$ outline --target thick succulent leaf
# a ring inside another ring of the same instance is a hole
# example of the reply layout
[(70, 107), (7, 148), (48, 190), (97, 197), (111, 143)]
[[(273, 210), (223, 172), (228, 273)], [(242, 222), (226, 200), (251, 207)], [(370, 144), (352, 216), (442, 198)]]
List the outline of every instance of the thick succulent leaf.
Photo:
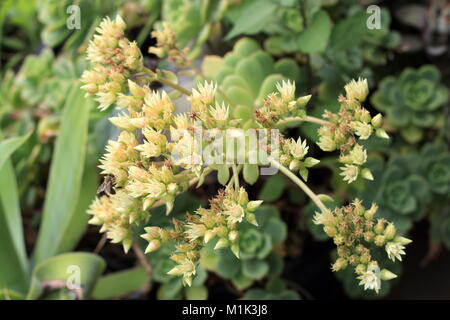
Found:
[(224, 62), (223, 58), (213, 55), (207, 55), (203, 60), (202, 65), (202, 69), (204, 74), (206, 78), (210, 79), (214, 79), (217, 78), (218, 74), (217, 74), (220, 69), (221, 71), (222, 65), (223, 67)]
[(266, 276), (269, 270), (269, 264), (263, 260), (260, 260), (254, 259), (252, 260), (246, 260), (242, 262), (242, 274), (246, 277), (256, 280), (262, 279), (265, 275)]
[(217, 269), (216, 271), (218, 275), (224, 278), (229, 279), (233, 278), (234, 277), (239, 273), (241, 265), (240, 260), (237, 259), (232, 253), (229, 249), (223, 249), (218, 252), (219, 258), (217, 262)]
[(157, 298), (160, 300), (177, 300), (182, 299), (183, 284), (182, 283), (181, 278), (177, 277), (176, 278), (172, 278), (171, 281), (162, 284), (158, 289), (157, 294)]
[(268, 95), (273, 92), (277, 92), (276, 85), (284, 80), (286, 80), (286, 78), (279, 74), (272, 74), (265, 78), (261, 86), (256, 103), (256, 104), (260, 106)]
[[(94, 102), (85, 98), (83, 93), (79, 88), (79, 83), (75, 82), (70, 94), (66, 101), (63, 112), (60, 129), (53, 155), (43, 212), (41, 226), (34, 255), (34, 262), (39, 263), (52, 256), (57, 254), (67, 229), (76, 227), (71, 224), (74, 215), (84, 215), (84, 212), (76, 212), (80, 198), (86, 151), (89, 111)], [(82, 225), (83, 230), (86, 225)]]
[(258, 165), (254, 164), (244, 164), (243, 171), (243, 177), (246, 182), (252, 185), (253, 184), (258, 180), (259, 176), (259, 169)]
[(413, 124), (420, 127), (428, 127), (432, 126), (435, 122), (436, 117), (435, 116), (434, 114), (427, 112), (415, 112), (412, 116), (412, 124)]
[(11, 161), (8, 159), (0, 170), (0, 262), (0, 291), (7, 290), (17, 291), (19, 293), (25, 293), (28, 281), (28, 263), (25, 249), (24, 238), (16, 179)]
[(230, 171), (228, 165), (219, 165), (218, 167), (218, 171), (217, 175), (219, 183), (223, 184), (221, 185), (226, 185), (230, 178)]
[(427, 110), (433, 111), (438, 109), (441, 107), (448, 101), (449, 97), (449, 90), (444, 86), (438, 86), (434, 92), (434, 93), (429, 101), (428, 101), (426, 106)]
[(418, 76), (422, 79), (426, 79), (436, 84), (440, 82), (440, 74), (438, 69), (433, 65), (424, 65), (417, 70)]
[(108, 274), (100, 278), (97, 282), (92, 294), (93, 299), (109, 299), (119, 297), (134, 292), (144, 289), (147, 284), (149, 280), (148, 275), (143, 267), (136, 267), (134, 268)]
[[(2, 167), (9, 158), (13, 152), (19, 148), (31, 135), (32, 131), (31, 131), (26, 134), (22, 136), (8, 138), (1, 141), (0, 142), (0, 170)], [(2, 136), (0, 133), (0, 138), (2, 138)]]
[(387, 111), (389, 117), (392, 122), (396, 125), (402, 127), (408, 125), (411, 121), (412, 117), (412, 113), (405, 107), (403, 107), (392, 105)]
[(250, 87), (246, 81), (246, 80), (237, 74), (231, 74), (227, 76), (226, 76), (222, 82), (221, 85), (221, 89), (225, 91), (226, 91), (231, 87), (236, 86), (241, 88), (245, 90), (246, 91), (251, 91)]
[(224, 65), (230, 68), (234, 69), (239, 61), (243, 58), (233, 51), (231, 51), (226, 54), (223, 59), (224, 63)]
[(76, 281), (81, 281), (77, 284), (82, 288), (82, 294), (83, 298), (89, 298), (94, 287), (97, 281), (104, 270), (106, 265), (102, 258), (94, 254), (81, 252), (75, 253), (67, 253), (52, 257), (36, 265), (32, 274), (32, 281), (27, 295), (27, 299), (36, 299), (43, 294), (43, 284), (50, 281), (63, 281), (67, 284), (77, 285)]
[(249, 287), (253, 284), (254, 280), (250, 278), (245, 276), (242, 273), (232, 279), (232, 282), (235, 287), (239, 290), (243, 290)]
[(271, 236), (268, 234), (264, 234), (263, 237), (263, 241), (261, 247), (259, 248), (257, 253), (256, 256), (257, 259), (263, 259), (267, 257), (270, 253), (273, 247), (273, 244)]
[(225, 90), (224, 91), (227, 97), (233, 101), (236, 104), (245, 106), (251, 110), (253, 109), (254, 101), (254, 99), (250, 92), (238, 86), (233, 86), (229, 87)]
[(347, 49), (351, 47), (358, 46), (361, 42), (368, 31), (368, 29), (366, 26), (367, 16), (365, 12), (360, 12), (346, 19), (341, 20), (335, 25), (331, 34), (330, 41), (331, 45), (334, 50), (340, 50)]
[(270, 75), (270, 74), (274, 73), (274, 62), (272, 57), (267, 53), (263, 51), (257, 51), (259, 52), (254, 52), (251, 56), (251, 58), (259, 63), (264, 73), (264, 76)]
[(208, 298), (208, 290), (206, 286), (200, 285), (202, 286), (193, 286), (185, 288), (185, 295), (187, 300), (207, 300)]
[(411, 191), (414, 196), (419, 199), (423, 203), (427, 203), (430, 199), (430, 187), (427, 181), (419, 175), (413, 174), (408, 179), (408, 181), (411, 187)]
[(264, 228), (264, 233), (269, 234), (274, 244), (277, 244), (282, 242), (286, 239), (287, 235), (287, 227), (285, 223), (281, 220), (279, 219), (271, 218), (265, 223)]
[(287, 78), (292, 79), (290, 80), (296, 81), (299, 79), (300, 75), (300, 69), (298, 65), (294, 60), (288, 58), (284, 58), (277, 61), (274, 66), (275, 72), (280, 74)]
[[(238, 105), (233, 111), (233, 117), (237, 119), (241, 119), (244, 123), (246, 121), (248, 122), (252, 122), (253, 124), (253, 109), (248, 107), (247, 105)], [(248, 128), (247, 124), (246, 124), (242, 127), (247, 128)]]
[(266, 180), (259, 194), (258, 199), (260, 199), (269, 202), (275, 201), (279, 199), (284, 191), (286, 184), (285, 179), (280, 175), (273, 175)]
[(331, 20), (328, 15), (325, 11), (321, 10), (315, 14), (308, 28), (301, 33), (298, 38), (298, 45), (300, 50), (305, 53), (316, 53), (324, 51), (327, 46), (330, 35), (331, 34), (332, 26)]
[(372, 103), (377, 109), (381, 111), (385, 111), (391, 107), (392, 106), (392, 102), (390, 101), (391, 93), (392, 90), (395, 90), (396, 86), (397, 80), (395, 77), (389, 76), (385, 78), (380, 82), (380, 83), (378, 91), (372, 96)]
[(237, 64), (236, 69), (236, 73), (240, 75), (249, 85), (251, 89), (252, 96), (257, 96), (261, 85), (265, 77), (264, 74), (265, 74), (263, 69), (260, 65), (257, 60), (255, 60), (251, 57), (243, 59)]
[(417, 142), (421, 141), (424, 135), (423, 129), (419, 128), (415, 126), (409, 126), (401, 129), (401, 134), (404, 139), (408, 142), (412, 144), (419, 143)]
[(94, 165), (90, 165), (86, 164), (82, 179), (80, 195), (78, 201), (76, 208), (72, 216), (67, 228), (63, 234), (57, 250), (58, 253), (65, 252), (73, 250), (85, 231), (89, 217), (86, 213), (89, 206), (95, 197), (98, 186), (98, 180), (97, 171)]
[(263, 30), (268, 22), (272, 17), (277, 5), (275, 1), (269, 0), (247, 0), (229, 14), (229, 16), (233, 23), (233, 27), (224, 39), (230, 39), (240, 34), (255, 34)]
[(225, 66), (219, 71), (218, 71), (214, 80), (218, 83), (222, 83), (225, 78), (226, 77), (234, 73), (234, 71), (232, 68)]
[(237, 55), (236, 56), (240, 58), (244, 58), (249, 56), (254, 53), (261, 50), (261, 48), (257, 41), (253, 39), (249, 38), (242, 38), (236, 42), (233, 49), (233, 53)]
[(265, 205), (260, 206), (255, 212), (256, 217), (258, 224), (258, 228), (264, 228), (264, 226), (268, 220), (273, 218), (278, 219), (280, 218), (280, 214), (278, 208), (276, 207), (277, 206), (264, 204)]

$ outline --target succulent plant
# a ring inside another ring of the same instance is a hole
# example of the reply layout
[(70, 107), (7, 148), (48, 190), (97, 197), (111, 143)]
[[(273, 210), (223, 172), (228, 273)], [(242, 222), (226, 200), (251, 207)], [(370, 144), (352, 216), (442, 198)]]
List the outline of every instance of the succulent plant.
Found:
[(226, 96), (236, 107), (233, 111), (235, 117), (252, 122), (254, 108), (255, 109), (261, 106), (265, 97), (270, 93), (276, 91), (276, 84), (287, 79), (298, 81), (300, 77), (301, 71), (295, 61), (289, 58), (281, 59), (276, 62), (273, 59), (268, 53), (264, 52), (256, 41), (249, 38), (241, 38), (235, 45), (232, 51), (226, 54), (223, 58), (216, 56), (207, 56), (204, 61), (203, 66), (203, 72), (208, 78), (217, 82)]
[(425, 178), (420, 175), (417, 165), (422, 160), (417, 153), (404, 156), (394, 156), (384, 165), (382, 159), (375, 159), (368, 162), (368, 166), (374, 175), (374, 181), (366, 184), (365, 189), (361, 195), (363, 200), (376, 202), (379, 206), (379, 216), (394, 222), (400, 234), (403, 234), (411, 228), (413, 222), (418, 220), (423, 217), (426, 206), (431, 199), (431, 194), (429, 184)]
[(445, 145), (439, 144), (427, 144), (422, 148), (420, 153), (421, 157), (420, 167), (423, 175), (427, 180), (432, 191), (439, 195), (450, 197), (450, 153)]
[[(241, 235), (239, 240), (240, 250), (240, 259), (236, 258), (229, 249), (225, 249), (217, 251), (217, 259), (212, 263), (204, 263), (212, 254), (207, 250), (203, 253), (201, 265), (207, 265), (220, 276), (226, 279), (230, 279), (235, 286), (239, 289), (244, 289), (250, 286), (255, 280), (259, 280), (269, 276), (280, 274), (282, 270), (281, 265), (282, 263), (281, 258), (277, 253), (273, 251), (274, 246), (284, 241), (286, 237), (287, 231), (286, 225), (280, 219), (278, 210), (273, 206), (262, 206), (255, 212), (258, 225), (257, 227), (249, 223), (242, 224), (240, 230)], [(209, 246), (205, 249), (211, 249), (215, 246)]]
[(402, 135), (408, 143), (415, 143), (421, 140), (423, 136), (423, 129), (433, 127), (438, 128), (443, 126), (444, 116), (441, 111), (443, 106), (448, 100), (448, 90), (444, 85), (440, 83), (440, 72), (435, 66), (429, 65), (425, 65), (417, 69), (408, 68), (403, 71), (399, 77), (389, 76), (382, 80), (377, 91), (373, 96), (371, 101), (377, 109), (386, 113), (388, 122), (393, 126), (399, 128)]

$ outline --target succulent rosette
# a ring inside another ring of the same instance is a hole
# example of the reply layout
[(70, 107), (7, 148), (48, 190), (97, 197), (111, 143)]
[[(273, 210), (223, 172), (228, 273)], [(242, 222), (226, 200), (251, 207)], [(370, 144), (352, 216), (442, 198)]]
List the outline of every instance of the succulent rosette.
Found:
[(445, 145), (433, 144), (428, 144), (423, 147), (421, 151), (421, 167), (422, 173), (429, 183), (431, 190), (437, 194), (450, 197), (450, 153)]
[(425, 212), (425, 207), (431, 198), (431, 194), (429, 184), (425, 178), (418, 174), (418, 169), (415, 165), (421, 161), (417, 153), (406, 156), (397, 156), (390, 159), (385, 165), (381, 159), (373, 159), (367, 163), (375, 178), (372, 182), (366, 184), (364, 192), (360, 196), (366, 201), (375, 201), (380, 207), (378, 212), (380, 216), (394, 222), (400, 234), (403, 234), (409, 230), (414, 222), (422, 218)]
[(415, 143), (423, 139), (423, 128), (438, 128), (442, 126), (444, 121), (442, 110), (443, 105), (448, 101), (448, 89), (440, 83), (441, 76), (439, 70), (434, 66), (426, 65), (416, 69), (408, 68), (403, 71), (399, 77), (389, 76), (382, 80), (378, 90), (373, 96), (371, 101), (377, 109), (386, 113), (389, 124), (394, 127), (399, 129), (404, 139), (410, 143)]
[[(210, 265), (209, 269), (216, 272), (222, 277), (226, 279), (230, 279), (235, 286), (240, 289), (244, 289), (250, 286), (254, 281), (259, 280), (269, 275), (279, 274), (281, 271), (280, 265), (282, 264), (280, 256), (273, 251), (275, 245), (282, 243), (285, 239), (287, 234), (287, 230), (286, 226), (280, 218), (278, 210), (274, 207), (268, 206), (263, 206), (255, 212), (258, 227), (248, 223), (241, 224), (239, 229), (240, 237), (239, 241), (240, 253), (239, 259), (229, 250), (219, 250), (215, 262)], [(210, 250), (206, 250), (202, 257), (203, 262), (207, 259), (208, 251), (212, 251), (212, 246)]]

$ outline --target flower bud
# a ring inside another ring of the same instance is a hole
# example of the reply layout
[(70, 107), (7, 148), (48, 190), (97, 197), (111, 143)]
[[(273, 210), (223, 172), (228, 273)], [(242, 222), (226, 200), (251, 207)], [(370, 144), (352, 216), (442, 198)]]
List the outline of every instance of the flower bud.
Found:
[(309, 168), (314, 166), (320, 162), (321, 161), (312, 157), (307, 157), (304, 162), (305, 167)]
[(384, 139), (389, 139), (389, 136), (384, 129), (380, 128), (379, 127), (376, 131), (376, 136), (377, 136)]
[(174, 194), (174, 195), (178, 192), (179, 188), (177, 184), (175, 183), (171, 183), (169, 184), (168, 184), (167, 188), (167, 192), (170, 194)]
[(236, 243), (235, 243), (231, 245), (231, 250), (236, 257), (239, 258), (239, 245)]
[(225, 238), (221, 238), (216, 244), (214, 248), (214, 250), (216, 250), (228, 247), (230, 243), (229, 244), (229, 240)]
[(247, 213), (246, 218), (247, 221), (252, 224), (256, 226), (258, 226), (258, 225), (255, 214), (253, 213)]
[(324, 228), (324, 232), (330, 237), (334, 237), (337, 233), (337, 229), (335, 227), (325, 226)]
[(407, 238), (402, 236), (397, 236), (396, 238), (395, 236), (394, 242), (395, 242), (399, 243), (403, 245), (407, 245), (411, 243), (413, 241)]
[(366, 272), (366, 266), (363, 264), (358, 264), (355, 268), (355, 272), (358, 274), (362, 274)]
[(260, 206), (263, 202), (263, 200), (252, 200), (254, 201), (249, 201), (246, 208), (248, 211), (253, 212), (260, 207)]
[(374, 240), (375, 234), (375, 233), (371, 231), (368, 231), (364, 233), (364, 240), (368, 242), (372, 242)]
[(345, 86), (345, 88), (346, 94), (348, 99), (353, 100), (357, 100), (361, 102), (365, 100), (369, 92), (368, 86), (367, 79), (363, 79), (359, 78), (358, 81), (353, 80)]
[(396, 234), (396, 229), (393, 223), (389, 223), (385, 229), (384, 234), (384, 235), (388, 241), (394, 238)]
[(239, 236), (239, 232), (234, 230), (229, 232), (228, 237), (231, 242), (236, 242), (238, 240)]
[(344, 243), (344, 238), (340, 235), (336, 235), (338, 236), (335, 236), (333, 240), (334, 240), (334, 243), (338, 246)]
[(303, 108), (306, 107), (306, 106), (310, 100), (312, 96), (313, 95), (307, 95), (305, 96), (299, 97), (297, 100), (297, 105), (299, 108)]
[(380, 276), (381, 280), (387, 281), (392, 279), (397, 278), (397, 275), (396, 275), (390, 271), (386, 269), (382, 269), (380, 273)]
[(386, 240), (385, 236), (381, 235), (377, 235), (374, 240), (375, 245), (379, 246), (383, 246), (385, 244)]
[(209, 230), (205, 232), (204, 239), (205, 244), (209, 242), (209, 241), (215, 237), (215, 233), (214, 233), (210, 230)]
[(380, 234), (382, 234), (384, 231), (385, 227), (385, 223), (383, 219), (378, 219), (377, 223), (374, 228), (375, 233)]
[(292, 160), (289, 164), (289, 169), (292, 171), (296, 171), (300, 169), (300, 162), (301, 161), (293, 159), (295, 160)]
[(332, 266), (332, 270), (335, 272), (345, 269), (348, 265), (347, 261), (343, 258), (338, 258)]
[(364, 167), (361, 171), (361, 175), (364, 179), (372, 181), (373, 179), (374, 181), (374, 178), (370, 170), (371, 169), (365, 168)]
[(382, 124), (383, 117), (382, 117), (381, 113), (379, 113), (374, 117), (372, 118), (371, 123), (375, 128), (380, 128)]
[(378, 206), (377, 205), (373, 203), (370, 208), (371, 209), (366, 210), (365, 214), (364, 212), (364, 216), (367, 220), (371, 220), (373, 219), (375, 215), (377, 210), (378, 210)]
[(151, 240), (146, 248), (145, 253), (145, 254), (158, 250), (160, 247), (160, 241), (156, 239), (152, 239), (154, 240)]

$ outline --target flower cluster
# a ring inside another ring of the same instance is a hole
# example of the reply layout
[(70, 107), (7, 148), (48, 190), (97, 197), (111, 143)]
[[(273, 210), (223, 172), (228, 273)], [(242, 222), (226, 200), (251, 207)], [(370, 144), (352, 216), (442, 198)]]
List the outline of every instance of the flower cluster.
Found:
[(106, 232), (109, 239), (114, 243), (122, 243), (126, 253), (132, 245), (133, 237), (132, 227), (146, 223), (150, 216), (147, 212), (143, 211), (140, 201), (132, 197), (126, 192), (122, 190), (118, 190), (115, 194), (98, 198), (92, 203), (88, 211), (89, 214), (93, 216), (89, 221), (90, 224), (97, 225), (101, 225), (100, 232)]
[(303, 96), (296, 99), (295, 96), (296, 87), (294, 82), (282, 80), (282, 82), (277, 84), (276, 87), (278, 92), (270, 93), (265, 99), (262, 107), (254, 111), (257, 122), (261, 124), (264, 127), (272, 127), (281, 119), (290, 116), (305, 117), (306, 113), (305, 108), (311, 97), (311, 95)]
[(339, 148), (340, 152), (339, 161), (345, 166), (341, 167), (343, 180), (350, 183), (356, 180), (360, 174), (365, 179), (373, 180), (373, 178), (369, 169), (360, 167), (366, 162), (367, 156), (366, 151), (362, 146), (358, 144), (358, 139), (365, 140), (369, 138), (375, 130), (376, 135), (382, 138), (388, 138), (386, 132), (381, 128), (382, 122), (382, 116), (379, 114), (372, 118), (368, 110), (362, 107), (361, 103), (364, 102), (368, 94), (368, 89), (367, 80), (353, 81), (345, 86), (346, 96), (340, 96), (340, 111), (336, 114), (326, 111), (323, 116), (330, 122), (318, 129), (320, 138), (318, 144), (321, 149), (325, 151), (333, 151)]
[(177, 67), (181, 68), (185, 68), (190, 67), (192, 63), (187, 55), (189, 51), (187, 47), (182, 50), (177, 46), (176, 42), (176, 38), (175, 34), (167, 22), (163, 22), (162, 26), (162, 30), (156, 30), (152, 32), (152, 36), (157, 39), (156, 47), (150, 47), (149, 52), (154, 54), (161, 58), (168, 56), (168, 61), (174, 62)]
[(149, 227), (145, 228), (146, 234), (141, 236), (149, 242), (145, 253), (154, 251), (158, 249), (163, 241), (177, 241), (176, 252), (172, 255), (171, 259), (178, 263), (176, 267), (169, 271), (169, 274), (183, 277), (183, 282), (190, 286), (193, 278), (196, 273), (196, 267), (199, 257), (199, 249), (212, 240), (218, 238), (214, 248), (215, 250), (230, 247), (232, 252), (239, 258), (239, 234), (238, 227), (244, 220), (257, 226), (256, 218), (254, 212), (261, 204), (263, 201), (249, 201), (247, 192), (243, 188), (235, 189), (230, 185), (224, 190), (220, 191), (216, 197), (210, 200), (210, 209), (200, 208), (192, 215), (186, 214), (186, 223), (174, 220), (174, 230), (170, 231), (164, 230), (158, 227)]
[(95, 95), (95, 99), (100, 103), (99, 107), (102, 111), (117, 102), (119, 93), (125, 91), (127, 84), (127, 79), (133, 74), (139, 72), (143, 69), (143, 58), (136, 42), (130, 42), (124, 35), (125, 24), (121, 17), (117, 16), (115, 20), (105, 19), (96, 30), (99, 34), (91, 41), (87, 50), (87, 58), (92, 64), (92, 69), (84, 71), (81, 81), (85, 84), (81, 87), (87, 92), (87, 95)]
[(285, 166), (289, 167), (290, 170), (299, 172), (300, 176), (306, 181), (308, 177), (308, 168), (312, 167), (320, 162), (320, 161), (312, 157), (304, 157), (307, 155), (309, 148), (306, 143), (306, 139), (302, 141), (300, 137), (296, 142), (294, 139), (286, 139), (282, 138), (281, 147), (280, 163)]
[(337, 251), (338, 257), (332, 266), (332, 271), (337, 271), (345, 269), (349, 264), (353, 267), (365, 290), (372, 289), (378, 292), (381, 284), (381, 280), (389, 280), (396, 277), (393, 273), (386, 269), (380, 270), (379, 266), (377, 261), (373, 260), (371, 252), (371, 247), (384, 247), (389, 259), (394, 261), (396, 259), (401, 261), (401, 255), (405, 254), (403, 246), (411, 242), (411, 240), (397, 235), (396, 229), (393, 223), (389, 223), (384, 219), (376, 219), (375, 217), (378, 207), (374, 204), (368, 209), (364, 208), (360, 200), (356, 199), (352, 204), (334, 210), (316, 214), (314, 218), (314, 224), (323, 225), (325, 233), (332, 238), (337, 247)]
[[(295, 97), (295, 83), (288, 81), (278, 81), (279, 77), (271, 77), (269, 85), (251, 88), (255, 92), (259, 92), (257, 100), (244, 103), (243, 109), (233, 103), (214, 82), (201, 82), (191, 91), (181, 87), (174, 80), (175, 75), (163, 79), (161, 71), (152, 72), (142, 65), (142, 55), (136, 45), (125, 38), (123, 32), (125, 25), (119, 16), (115, 21), (104, 20), (98, 30), (100, 34), (89, 44), (88, 57), (94, 65), (93, 70), (87, 71), (83, 77), (85, 90), (96, 95), (102, 109), (114, 104), (124, 112), (109, 119), (121, 131), (116, 141), (109, 141), (100, 166), (102, 173), (112, 177), (112, 190), (92, 203), (89, 212), (93, 217), (89, 223), (99, 225), (113, 242), (121, 242), (127, 251), (131, 246), (134, 226), (147, 223), (150, 208), (166, 204), (166, 215), (171, 212), (176, 196), (194, 184), (201, 185), (209, 172), (217, 169), (219, 181), (227, 187), (210, 201), (210, 208), (199, 208), (182, 220), (172, 219), (173, 229), (147, 226), (143, 238), (148, 241), (146, 253), (158, 250), (163, 242), (174, 242), (176, 249), (170, 258), (177, 264), (167, 274), (181, 277), (184, 284), (190, 286), (197, 271), (201, 248), (214, 239), (214, 250), (228, 248), (235, 256), (244, 260), (257, 251), (265, 258), (271, 249), (270, 240), (259, 241), (260, 251), (251, 245), (255, 231), (240, 239), (240, 231), (250, 224), (258, 225), (255, 212), (263, 201), (249, 201), (247, 192), (239, 184), (239, 176), (242, 168), (246, 177), (245, 166), (232, 163), (205, 166), (202, 149), (208, 149), (216, 157), (214, 138), (237, 128), (274, 127), (287, 119), (321, 123), (319, 146), (326, 151), (341, 150), (340, 162), (344, 164), (344, 181), (353, 182), (359, 174), (366, 178), (372, 179), (369, 169), (359, 169), (367, 161), (367, 151), (357, 143), (357, 139), (366, 140), (375, 129), (378, 136), (387, 137), (381, 126), (381, 114), (373, 118), (361, 105), (368, 93), (367, 81), (352, 82), (345, 87), (346, 97), (340, 97), (341, 109), (338, 114), (326, 113), (327, 121), (307, 116), (305, 107), (311, 96)], [(400, 259), (409, 240), (396, 236), (396, 228), (382, 219), (375, 220), (376, 205), (366, 210), (359, 201), (331, 212), (309, 188), (285, 167), (298, 172), (306, 182), (309, 169), (320, 161), (307, 156), (309, 149), (305, 140), (280, 137), (275, 143), (282, 148), (275, 152), (273, 144), (264, 148), (279, 155), (280, 163), (275, 160), (271, 161), (308, 194), (323, 212), (315, 216), (315, 223), (324, 225), (324, 231), (336, 242), (339, 257), (333, 265), (335, 272), (352, 264), (364, 288), (379, 289), (380, 280), (387, 280), (395, 276), (387, 270), (379, 271), (378, 262), (372, 259), (370, 246), (384, 247), (390, 260)], [(176, 64), (186, 67), (185, 55), (177, 48), (174, 34), (164, 25), (164, 30), (155, 33), (159, 48), (154, 53), (169, 55)], [(186, 95), (191, 108), (188, 112), (175, 115), (175, 105), (168, 94), (151, 90), (147, 85), (156, 79)], [(261, 279), (269, 270), (265, 262), (255, 269), (256, 264), (243, 264), (244, 275), (251, 279)], [(246, 109), (261, 105), (265, 95), (264, 104), (254, 113), (256, 119), (245, 119)], [(273, 235), (273, 243), (284, 241), (283, 227), (277, 227), (281, 234)], [(197, 127), (209, 129), (207, 134), (197, 135)], [(241, 43), (257, 50), (252, 42)], [(245, 156), (253, 151), (242, 147)], [(240, 242), (248, 246), (241, 251)], [(223, 145), (217, 153), (224, 154)], [(225, 102), (230, 102), (233, 113)], [(230, 178), (230, 166), (234, 175)]]

